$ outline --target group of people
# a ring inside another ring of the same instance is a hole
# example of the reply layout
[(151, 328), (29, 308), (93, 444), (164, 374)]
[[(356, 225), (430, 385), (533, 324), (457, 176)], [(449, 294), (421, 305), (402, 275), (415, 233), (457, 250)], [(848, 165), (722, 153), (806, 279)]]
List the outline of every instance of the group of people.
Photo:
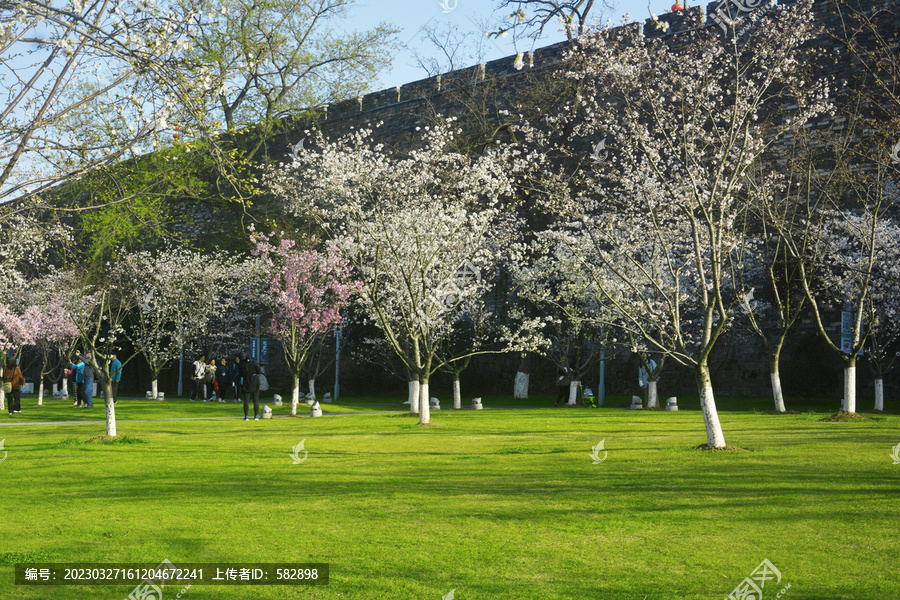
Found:
[(230, 395), (235, 403), (243, 395), (244, 407), (244, 420), (249, 420), (249, 402), (252, 397), (254, 408), (254, 419), (259, 420), (260, 368), (256, 362), (248, 358), (242, 353), (236, 357), (230, 367), (224, 357), (218, 361), (211, 359), (207, 362), (205, 354), (193, 363), (194, 369), (191, 377), (193, 384), (190, 401), (199, 400), (203, 402), (212, 401), (214, 396), (219, 402), (226, 402)]
[[(79, 348), (67, 371), (70, 386), (75, 390), (73, 407), (80, 408), (93, 408), (93, 398), (95, 374), (91, 352), (83, 353)], [(117, 403), (118, 388), (122, 377), (122, 364), (115, 353), (110, 356), (109, 368), (111, 383), (113, 403)]]

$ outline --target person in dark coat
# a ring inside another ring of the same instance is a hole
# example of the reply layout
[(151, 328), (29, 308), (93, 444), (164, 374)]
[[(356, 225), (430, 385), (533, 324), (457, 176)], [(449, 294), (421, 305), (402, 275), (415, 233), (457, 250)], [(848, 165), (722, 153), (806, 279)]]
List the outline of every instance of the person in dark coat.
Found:
[(217, 366), (215, 375), (218, 388), (217, 398), (219, 402), (225, 402), (227, 393), (230, 387), (230, 375), (226, 363), (226, 359), (222, 358), (219, 365)]
[(236, 357), (234, 362), (229, 368), (229, 377), (234, 387), (233, 402), (239, 402), (241, 398), (241, 384), (242, 380), (240, 364), (240, 357)]
[(15, 359), (11, 357), (7, 360), (6, 368), (3, 374), (3, 384), (9, 384), (10, 391), (6, 392), (8, 405), (9, 414), (17, 414), (21, 412), (21, 388), (24, 384), (24, 377)]
[(244, 421), (249, 419), (248, 413), (250, 397), (253, 397), (254, 409), (254, 420), (259, 420), (259, 413), (260, 369), (258, 365), (255, 361), (249, 359), (242, 353), (240, 356), (240, 360), (243, 383), (244, 401)]

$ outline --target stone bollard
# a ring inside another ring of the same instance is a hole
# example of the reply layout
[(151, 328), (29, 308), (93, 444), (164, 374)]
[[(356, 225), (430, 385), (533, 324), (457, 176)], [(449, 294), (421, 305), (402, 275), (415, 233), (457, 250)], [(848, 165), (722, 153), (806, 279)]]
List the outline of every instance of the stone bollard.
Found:
[(310, 417), (322, 417), (322, 412), (320, 404), (318, 401), (314, 401), (310, 409)]
[(330, 392), (326, 393), (325, 393), (323, 398), (323, 402), (327, 403), (331, 403), (332, 401), (332, 396)]
[(642, 410), (642, 398), (638, 396), (633, 396), (632, 400), (631, 409), (632, 410)]
[(163, 401), (165, 399), (164, 394), (165, 393), (159, 392), (157, 394), (157, 398), (155, 398), (159, 401)]
[(483, 408), (482, 404), (482, 400), (479, 396), (478, 398), (474, 398), (472, 401), (472, 409), (475, 410), (482, 410)]
[(275, 394), (274, 397), (274, 405), (279, 406), (283, 405), (283, 400), (281, 395)]
[(272, 417), (272, 410), (269, 406), (264, 404), (261, 411), (261, 418), (264, 419), (271, 419)]
[(430, 406), (431, 410), (440, 410), (440, 406), (439, 399), (433, 396), (430, 400)]
[(671, 397), (667, 399), (667, 404), (665, 410), (668, 411), (678, 411), (677, 401), (677, 397)]
[(146, 399), (148, 400), (152, 400), (153, 398), (152, 391), (146, 391)]

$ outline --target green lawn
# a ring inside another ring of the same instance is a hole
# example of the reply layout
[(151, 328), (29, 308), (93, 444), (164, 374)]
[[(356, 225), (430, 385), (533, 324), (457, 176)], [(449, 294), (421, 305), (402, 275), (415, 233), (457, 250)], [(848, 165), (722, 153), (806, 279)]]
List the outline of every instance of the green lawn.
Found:
[[(119, 434), (136, 443), (102, 444), (85, 442), (105, 432), (102, 423), (0, 426), (8, 457), (0, 466), (4, 513), (0, 523), (0, 599), (125, 599), (135, 586), (14, 586), (12, 562), (27, 560), (54, 562), (329, 562), (332, 582), (326, 586), (193, 586), (182, 599), (439, 599), (455, 589), (455, 600), (496, 599), (709, 599), (722, 600), (766, 558), (782, 572), (782, 582), (764, 589), (768, 600), (790, 583), (783, 599), (900, 599), (900, 465), (892, 465), (891, 448), (900, 442), (900, 415), (868, 415), (874, 420), (843, 423), (819, 422), (824, 413), (777, 416), (736, 411), (720, 413), (727, 441), (749, 451), (709, 453), (692, 449), (706, 441), (701, 414), (599, 409), (492, 410), (486, 397), (486, 411), (434, 411), (432, 427), (402, 414), (362, 414), (317, 419), (138, 421), (128, 419), (243, 415), (239, 404), (123, 400), (118, 403)], [(83, 418), (84, 413), (57, 403), (38, 409), (26, 398), (21, 415), (0, 415), (0, 423)], [(294, 465), (289, 452), (303, 439), (309, 459)], [(591, 448), (605, 439), (606, 461), (593, 465)], [(369, 411), (376, 405), (348, 404), (324, 410)], [(103, 419), (99, 402), (92, 416)]]

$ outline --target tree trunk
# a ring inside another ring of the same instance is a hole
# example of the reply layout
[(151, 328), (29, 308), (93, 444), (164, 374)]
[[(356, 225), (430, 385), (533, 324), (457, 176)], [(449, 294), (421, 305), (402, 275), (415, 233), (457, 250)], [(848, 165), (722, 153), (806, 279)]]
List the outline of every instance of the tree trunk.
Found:
[[(309, 395), (311, 395), (313, 400), (315, 400), (316, 395), (315, 390), (315, 380), (316, 379), (312, 378), (308, 380), (309, 390)], [(299, 389), (299, 382), (298, 385), (298, 391)]]
[(884, 393), (883, 378), (879, 378), (875, 380), (875, 406), (874, 410), (879, 411), (884, 411)]
[(514, 399), (527, 399), (529, 394), (530, 374), (520, 371), (515, 375), (514, 392)]
[(786, 412), (784, 401), (783, 392), (781, 384), (779, 366), (777, 357), (772, 357), (770, 360), (770, 374), (772, 390), (775, 406), (775, 410), (780, 413)]
[(38, 387), (38, 394), (37, 403), (38, 407), (43, 405), (44, 383), (43, 378), (42, 376)]
[(696, 373), (699, 394), (707, 433), (708, 445), (715, 448), (724, 448), (726, 445), (723, 432), (721, 426), (717, 413), (709, 369), (708, 364), (704, 361), (698, 365)]
[(64, 376), (62, 380), (61, 396), (66, 399), (69, 397), (68, 386), (68, 376)]
[(158, 396), (158, 380), (159, 379), (155, 378), (151, 381), (151, 398), (155, 400)]
[(2, 386), (0, 386), (0, 411), (5, 410), (5, 393), (2, 388)]
[(420, 382), (419, 387), (420, 406), (419, 411), (420, 416), (419, 420), (419, 424), (426, 424), (430, 423), (430, 408), (429, 385), (429, 381), (425, 380)]
[(569, 386), (569, 396), (567, 404), (570, 406), (575, 406), (577, 398), (577, 393), (580, 386), (580, 381), (571, 380)]
[(845, 412), (856, 413), (856, 365), (855, 357), (851, 357), (845, 362), (844, 373), (844, 408)]
[(410, 406), (410, 410), (411, 414), (418, 414), (419, 410), (418, 406), (419, 400), (419, 394), (420, 384), (418, 380), (412, 380), (408, 382), (408, 398)]
[(657, 385), (658, 382), (655, 380), (648, 380), (647, 401), (647, 408), (659, 408)]
[(293, 374), (293, 382), (291, 404), (291, 416), (296, 416), (299, 402), (300, 392), (300, 379), (298, 374)]
[(106, 427), (107, 431), (106, 435), (112, 437), (116, 437), (117, 435), (115, 408), (113, 402), (113, 398), (110, 378), (108, 376), (104, 381), (105, 408), (106, 410)]
[(514, 391), (514, 399), (527, 399), (529, 394), (530, 373), (532, 362), (532, 357), (529, 353), (525, 353), (522, 357), (519, 368), (515, 376)]
[(453, 385), (453, 393), (454, 409), (461, 409), (461, 403), (460, 380), (458, 374), (454, 376)]

